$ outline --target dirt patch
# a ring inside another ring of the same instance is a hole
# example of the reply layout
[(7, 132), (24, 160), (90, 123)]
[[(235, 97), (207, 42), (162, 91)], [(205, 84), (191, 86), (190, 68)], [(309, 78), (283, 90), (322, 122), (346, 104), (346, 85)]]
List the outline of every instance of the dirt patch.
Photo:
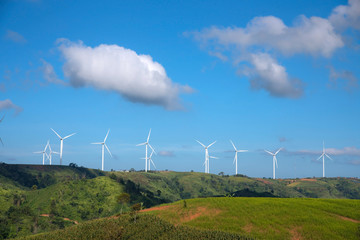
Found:
[(316, 179), (302, 178), (301, 181), (304, 181), (315, 182), (318, 180)]
[(292, 240), (301, 240), (302, 238), (300, 232), (299, 234), (299, 229), (295, 227), (296, 228), (290, 229), (291, 239)]
[(181, 223), (188, 222), (200, 217), (201, 216), (213, 216), (217, 215), (222, 211), (218, 209), (212, 209), (210, 210), (205, 207), (197, 207), (195, 211), (187, 214), (182, 217), (181, 217), (180, 221)]
[(253, 229), (253, 225), (252, 224), (248, 224), (244, 227), (243, 228), (247, 233), (251, 233), (252, 229)]
[(140, 212), (146, 212), (158, 210), (164, 210), (170, 208), (170, 206), (158, 206), (160, 207), (155, 207), (141, 210)]
[(346, 217), (338, 215), (337, 216), (341, 219), (347, 221), (348, 221), (356, 223), (360, 223), (360, 221), (355, 219), (353, 219)]
[(271, 182), (264, 179), (258, 178), (255, 179), (259, 181), (260, 181), (266, 184), (273, 184)]
[[(77, 225), (78, 223), (78, 221), (69, 219), (70, 218), (63, 218), (63, 220), (68, 221), (70, 221)], [(50, 215), (48, 214), (41, 214), (40, 216), (46, 217), (50, 217)]]

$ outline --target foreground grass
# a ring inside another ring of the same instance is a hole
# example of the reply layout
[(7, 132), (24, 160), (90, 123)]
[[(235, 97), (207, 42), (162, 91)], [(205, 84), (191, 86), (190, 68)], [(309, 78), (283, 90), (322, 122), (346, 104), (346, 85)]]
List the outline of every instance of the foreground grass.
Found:
[(201, 229), (211, 229), (243, 234), (248, 234), (258, 239), (360, 239), (360, 200), (301, 199), (258, 198), (207, 198), (205, 199), (194, 199), (178, 202), (160, 207), (156, 210), (148, 212), (177, 225), (189, 226)]
[(235, 239), (244, 240), (251, 239), (241, 235), (211, 230), (199, 230), (194, 228), (181, 226), (175, 226), (165, 221), (154, 216), (148, 215), (137, 216), (135, 221), (134, 216), (124, 215), (118, 218), (94, 220), (83, 223), (77, 226), (68, 227), (63, 230), (59, 230), (51, 232), (16, 239), (29, 240), (45, 240), (49, 239), (54, 240), (65, 240), (69, 239), (78, 240), (86, 240), (99, 239), (103, 240), (126, 239), (162, 239), (166, 240), (177, 239), (212, 239), (216, 240), (221, 239)]

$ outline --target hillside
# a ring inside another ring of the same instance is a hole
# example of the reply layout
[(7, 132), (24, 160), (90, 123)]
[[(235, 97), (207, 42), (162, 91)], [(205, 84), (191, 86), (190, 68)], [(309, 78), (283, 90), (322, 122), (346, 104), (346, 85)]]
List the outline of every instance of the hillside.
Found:
[(228, 197), (226, 198), (217, 198), (195, 199), (184, 200), (154, 208), (145, 210), (143, 214), (153, 214), (175, 225), (194, 227), (201, 229), (210, 229), (251, 236), (257, 239), (277, 239), (281, 240), (286, 239), (359, 239), (360, 235), (360, 200), (334, 199), (306, 199), (256, 198), (238, 198)]
[[(132, 204), (141, 203), (146, 208), (161, 204), (174, 202), (181, 199), (200, 198), (217, 196), (250, 197), (264, 197), (301, 198), (305, 197), (322, 198), (351, 198), (360, 199), (360, 183), (359, 179), (335, 178), (283, 179), (276, 180), (251, 178), (244, 176), (221, 176), (217, 175), (191, 172), (173, 172), (169, 171), (159, 172), (107, 172), (79, 167), (75, 165), (67, 166), (13, 165), (1, 163), (0, 168), (0, 238), (21, 236), (53, 230), (72, 225), (76, 222), (82, 222), (96, 218), (111, 216), (120, 212), (122, 208), (126, 212)], [(123, 193), (130, 194), (130, 202), (121, 205), (117, 198)]]

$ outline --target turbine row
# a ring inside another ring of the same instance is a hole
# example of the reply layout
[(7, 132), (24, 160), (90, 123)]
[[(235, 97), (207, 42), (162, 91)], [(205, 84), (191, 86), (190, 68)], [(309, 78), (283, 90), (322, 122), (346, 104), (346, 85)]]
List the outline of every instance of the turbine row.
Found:
[[(62, 165), (63, 144), (63, 140), (64, 140), (76, 134), (77, 133), (73, 133), (62, 138), (55, 130), (51, 128), (52, 131), (57, 135), (60, 140), (60, 153), (52, 151), (51, 147), (48, 141), (43, 151), (38, 151), (33, 153), (43, 154), (43, 166), (45, 163), (45, 156), (49, 161), (51, 166), (52, 162), (52, 154), (54, 153), (60, 155), (60, 165)], [(157, 154), (153, 147), (149, 143), (150, 140), (151, 130), (150, 128), (147, 138), (145, 142), (135, 145), (138, 146), (145, 146), (145, 157), (140, 159), (145, 159), (145, 172), (150, 171), (151, 169), (151, 164), (156, 168), (155, 164), (152, 159), (153, 154)], [(204, 173), (210, 173), (210, 158), (214, 159), (218, 159), (217, 157), (209, 155), (209, 148), (217, 142), (215, 141), (210, 144), (206, 146), (201, 141), (195, 140), (205, 149), (205, 160), (203, 164), (205, 168)], [(109, 128), (103, 142), (95, 142), (90, 144), (102, 145), (101, 158), (101, 170), (104, 170), (104, 157), (105, 147), (111, 157), (113, 157), (106, 143), (110, 130)], [(283, 148), (280, 148), (274, 153), (267, 150), (263, 150), (273, 157), (273, 179), (276, 179), (275, 169), (278, 168), (277, 155)], [(239, 150), (235, 147), (234, 143), (230, 140), (230, 142), (234, 149), (235, 154), (233, 164), (235, 164), (235, 174), (238, 175), (238, 153), (247, 152), (249, 150)], [(325, 177), (325, 157), (333, 160), (325, 151), (325, 146), (323, 141), (323, 150), (321, 156), (316, 160), (320, 160), (322, 157), (323, 165), (323, 177)], [(152, 149), (150, 155), (148, 155), (148, 148)], [(49, 147), (49, 152), (46, 151)], [(5, 118), (3, 117), (0, 122)]]

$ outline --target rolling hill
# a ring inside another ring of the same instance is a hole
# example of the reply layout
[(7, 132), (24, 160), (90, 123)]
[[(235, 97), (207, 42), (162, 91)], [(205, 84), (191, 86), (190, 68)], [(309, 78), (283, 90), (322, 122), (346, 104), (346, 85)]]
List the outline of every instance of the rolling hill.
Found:
[[(289, 198), (343, 198), (360, 199), (360, 180), (353, 178), (318, 178), (296, 179), (264, 179), (251, 178), (240, 175), (235, 176), (219, 175), (190, 172), (174, 172), (170, 171), (154, 172), (107, 172), (79, 167), (73, 164), (66, 166), (12, 165), (0, 163), (0, 239), (26, 235), (54, 230), (100, 217), (107, 217), (119, 213), (122, 206), (126, 212), (132, 204), (141, 203), (146, 208), (165, 203), (171, 203), (183, 199), (229, 196), (238, 197), (266, 197)], [(130, 201), (123, 206), (117, 199), (122, 192), (130, 195)]]

